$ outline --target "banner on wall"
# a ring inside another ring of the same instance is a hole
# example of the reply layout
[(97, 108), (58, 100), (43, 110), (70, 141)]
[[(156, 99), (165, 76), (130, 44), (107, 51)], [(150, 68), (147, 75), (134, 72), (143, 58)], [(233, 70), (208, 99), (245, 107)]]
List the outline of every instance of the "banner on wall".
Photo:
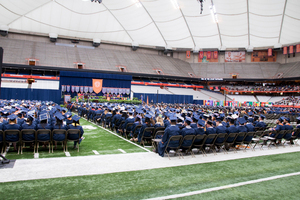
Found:
[(300, 51), (300, 44), (297, 44), (296, 47), (296, 53), (299, 53)]
[(102, 89), (102, 87), (103, 79), (93, 79), (93, 89), (96, 94), (100, 93)]
[(218, 62), (218, 58), (215, 58), (211, 56), (211, 53), (207, 54), (209, 53), (207, 52), (200, 51), (199, 53), (198, 62), (203, 62), (201, 63), (210, 62)]
[(218, 51), (214, 51), (213, 53), (213, 57), (214, 59), (218, 59)]
[(245, 51), (226, 51), (225, 54), (225, 62), (245, 62)]
[(186, 58), (189, 59), (190, 57), (190, 51), (186, 51)]
[(252, 54), (251, 58), (251, 62), (276, 62), (277, 54), (278, 53), (274, 51), (272, 52), (272, 56), (268, 56), (268, 52), (267, 50), (264, 50), (260, 51), (253, 51)]
[(269, 48), (268, 51), (268, 56), (272, 56), (272, 48)]
[(283, 48), (283, 55), (286, 55), (288, 51), (287, 48), (287, 46), (286, 46), (284, 47)]
[(292, 46), (289, 46), (289, 54), (293, 54), (294, 52), (294, 46), (290, 45)]

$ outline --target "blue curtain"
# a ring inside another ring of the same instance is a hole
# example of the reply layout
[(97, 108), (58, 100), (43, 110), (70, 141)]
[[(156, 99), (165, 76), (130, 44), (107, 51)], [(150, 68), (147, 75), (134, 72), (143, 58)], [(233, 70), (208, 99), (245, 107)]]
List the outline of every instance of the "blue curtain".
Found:
[(149, 103), (153, 102), (154, 103), (163, 103), (193, 103), (193, 96), (191, 95), (180, 95), (162, 94), (154, 94), (138, 93), (134, 93), (134, 97), (141, 99), (141, 96), (143, 96), (143, 101), (147, 102), (147, 96), (148, 98)]
[(194, 100), (193, 103), (196, 104), (203, 105), (203, 100)]

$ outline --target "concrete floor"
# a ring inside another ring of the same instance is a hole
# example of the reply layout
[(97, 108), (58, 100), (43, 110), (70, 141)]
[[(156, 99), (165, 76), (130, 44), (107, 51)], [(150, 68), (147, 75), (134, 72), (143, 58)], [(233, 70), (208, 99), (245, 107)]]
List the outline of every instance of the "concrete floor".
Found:
[(0, 168), (1, 177), (0, 182), (8, 182), (26, 180), (43, 179), (64, 177), (77, 176), (91, 175), (121, 172), (142, 170), (151, 169), (171, 167), (195, 164), (223, 161), (260, 156), (296, 152), (300, 152), (300, 146), (294, 146), (293, 147), (285, 146), (287, 147), (280, 146), (278, 149), (274, 147), (270, 149), (266, 148), (263, 151), (258, 148), (254, 151), (248, 148), (246, 152), (239, 150), (237, 154), (232, 151), (227, 154), (220, 152), (216, 155), (209, 153), (206, 158), (201, 154), (195, 155), (195, 158), (189, 155), (183, 157), (184, 159), (177, 157), (171, 157), (170, 161), (166, 155), (163, 158), (152, 152), (140, 153), (117, 154), (111, 155), (98, 155), (79, 157), (65, 157), (41, 159), (24, 159), (16, 160), (14, 167), (8, 169)]

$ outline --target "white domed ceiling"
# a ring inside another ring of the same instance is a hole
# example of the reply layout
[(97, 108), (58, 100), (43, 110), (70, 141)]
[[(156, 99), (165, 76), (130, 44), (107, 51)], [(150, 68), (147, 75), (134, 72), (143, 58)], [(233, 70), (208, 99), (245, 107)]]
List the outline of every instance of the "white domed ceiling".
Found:
[[(300, 43), (300, 0), (203, 0), (203, 13), (200, 15), (200, 5), (199, 0), (102, 0), (101, 4), (85, 0), (0, 0), (0, 29), (10, 29), (8, 31), (35, 34), (45, 34), (54, 33), (61, 37), (67, 37), (91, 40), (95, 39), (115, 43), (144, 46), (157, 46), (171, 48), (188, 48), (192, 49), (215, 48), (223, 48), (270, 47)], [(213, 2), (215, 9), (209, 9)]]

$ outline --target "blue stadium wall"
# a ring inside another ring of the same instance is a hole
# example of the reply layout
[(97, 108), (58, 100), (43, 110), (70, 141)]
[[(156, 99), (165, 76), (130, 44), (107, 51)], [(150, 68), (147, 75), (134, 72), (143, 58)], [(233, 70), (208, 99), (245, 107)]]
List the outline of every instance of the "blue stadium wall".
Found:
[(147, 102), (147, 96), (148, 98), (149, 103), (153, 102), (154, 103), (191, 103), (192, 105), (193, 101), (193, 96), (191, 95), (181, 95), (163, 94), (154, 94), (138, 93), (134, 93), (133, 97), (139, 98), (140, 100), (142, 95), (143, 101)]

